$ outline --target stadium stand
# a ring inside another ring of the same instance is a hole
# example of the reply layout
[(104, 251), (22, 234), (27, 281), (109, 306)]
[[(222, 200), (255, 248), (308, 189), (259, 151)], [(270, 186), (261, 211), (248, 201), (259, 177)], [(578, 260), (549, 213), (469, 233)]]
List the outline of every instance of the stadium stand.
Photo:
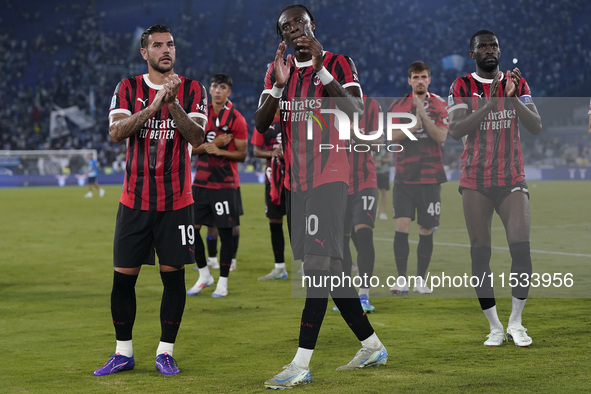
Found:
[[(267, 64), (271, 62), (277, 42), (274, 23), (282, 7), (291, 2), (266, 0), (255, 1), (233, 0), (167, 2), (165, 8), (159, 1), (123, 2), (111, 0), (96, 2), (73, 1), (25, 2), (6, 0), (0, 19), (0, 70), (5, 77), (0, 83), (0, 150), (62, 149), (97, 148), (100, 167), (120, 169), (125, 146), (111, 143), (107, 131), (107, 110), (114, 87), (122, 77), (145, 72), (145, 63), (139, 55), (139, 33), (151, 24), (162, 23), (171, 26), (180, 56), (175, 69), (187, 77), (207, 81), (212, 74), (223, 72), (232, 75), (235, 82), (231, 99), (244, 115), (252, 133), (253, 117)], [(591, 3), (585, 0), (463, 1), (379, 1), (320, 0), (305, 2), (324, 27), (315, 33), (327, 50), (349, 54), (356, 62), (365, 94), (376, 97), (397, 97), (407, 92), (406, 66), (419, 58), (432, 65), (432, 91), (446, 97), (452, 79), (474, 70), (468, 54), (468, 39), (475, 30), (487, 28), (496, 32), (503, 42), (501, 68), (505, 70), (514, 67), (512, 59), (516, 58), (536, 97), (588, 97), (591, 93), (591, 47), (585, 43), (591, 34)], [(551, 128), (531, 142), (533, 149), (526, 150), (526, 163), (547, 165), (589, 164), (589, 137), (584, 126), (588, 117), (583, 116), (571, 133)], [(57, 107), (64, 108), (76, 105), (95, 120), (94, 126), (82, 129), (71, 122), (61, 136), (50, 135), (50, 113)], [(447, 141), (444, 162), (451, 168), (457, 167), (461, 144)], [(259, 162), (251, 155), (251, 165)]]

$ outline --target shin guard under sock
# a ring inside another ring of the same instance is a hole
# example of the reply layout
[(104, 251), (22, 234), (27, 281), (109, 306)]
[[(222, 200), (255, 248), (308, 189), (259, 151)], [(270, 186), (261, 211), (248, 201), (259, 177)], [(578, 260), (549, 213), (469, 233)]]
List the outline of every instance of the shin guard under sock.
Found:
[[(329, 289), (325, 286), (312, 286), (307, 287), (306, 301), (302, 314), (299, 337), (299, 348), (314, 349), (317, 341), (318, 336), (325, 314), (328, 302)], [(306, 275), (312, 279), (310, 284), (320, 284), (325, 276), (327, 276), (328, 272), (316, 270), (306, 270)]]
[(163, 292), (160, 311), (161, 327), (162, 331), (160, 341), (170, 343), (174, 343), (180, 326), (184, 310), (186, 298), (185, 275), (185, 269), (168, 272), (160, 272), (161, 279), (163, 284)]
[(200, 233), (200, 229), (195, 228), (195, 261), (198, 268), (203, 268), (207, 267), (207, 260), (205, 254), (205, 247), (202, 239)]
[(529, 284), (531, 280), (532, 268), (532, 264), (530, 250), (530, 242), (521, 242), (509, 245), (510, 253), (512, 258), (511, 273), (513, 274), (517, 274), (518, 286), (512, 287), (512, 296), (519, 299), (526, 299), (528, 296), (529, 288)]
[(227, 277), (229, 276), (231, 261), (235, 250), (234, 245), (234, 240), (231, 228), (219, 228), (218, 231), (219, 237), (221, 241), (220, 253), (220, 257), (219, 261), (220, 265), (220, 277)]
[(482, 310), (488, 309), (496, 305), (494, 290), (492, 286), (492, 280), (490, 277), (491, 272), (490, 269), (491, 247), (471, 247), (472, 275), (479, 278), (479, 286), (475, 287), (475, 290), (481, 306)]
[(407, 265), (409, 253), (408, 233), (405, 233), (396, 231), (394, 238), (394, 253), (397, 270), (399, 276), (406, 277), (407, 271)]
[(356, 231), (356, 237), (357, 259), (359, 270), (359, 275), (362, 279), (367, 278), (367, 283), (363, 283), (362, 288), (369, 288), (369, 281), (373, 273), (375, 261), (375, 250), (373, 240), (373, 229), (365, 227)]
[(120, 341), (127, 341), (132, 339), (132, 332), (136, 314), (136, 303), (135, 284), (139, 275), (126, 275), (114, 270), (113, 285), (111, 295), (111, 308), (112, 318), (116, 334), (116, 339)]
[(275, 263), (281, 263), (285, 262), (284, 254), (285, 246), (285, 242), (283, 230), (283, 223), (270, 223), (271, 240)]
[(428, 235), (419, 235), (419, 242), (417, 248), (417, 276), (425, 278), (426, 273), (431, 259), (433, 248), (433, 234)]

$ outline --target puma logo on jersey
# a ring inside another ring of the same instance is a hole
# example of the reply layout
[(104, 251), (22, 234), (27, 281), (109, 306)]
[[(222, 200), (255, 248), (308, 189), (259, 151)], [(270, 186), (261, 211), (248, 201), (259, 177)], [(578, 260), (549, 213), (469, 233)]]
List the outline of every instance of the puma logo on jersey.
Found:
[(137, 102), (138, 101), (142, 102), (143, 105), (146, 105), (146, 101), (147, 103), (148, 99), (143, 100), (139, 98), (137, 98)]
[(473, 93), (473, 96), (479, 96), (477, 97), (482, 98), (482, 96), (484, 93), (484, 92), (479, 94), (477, 93)]
[(324, 244), (326, 240), (326, 239), (322, 241), (321, 241), (317, 238), (315, 238), (315, 242), (319, 243), (322, 247), (324, 250)]

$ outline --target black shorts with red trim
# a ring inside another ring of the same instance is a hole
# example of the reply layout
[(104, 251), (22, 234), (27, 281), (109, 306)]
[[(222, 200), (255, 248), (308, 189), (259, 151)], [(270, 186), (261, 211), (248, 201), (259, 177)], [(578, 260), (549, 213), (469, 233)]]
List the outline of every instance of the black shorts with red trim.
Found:
[(424, 228), (432, 228), (438, 226), (440, 221), (441, 199), (440, 193), (441, 189), (441, 184), (413, 184), (395, 183), (393, 189), (393, 198), (394, 218), (409, 218), (415, 221), (415, 211), (417, 218), (417, 223)]
[(345, 233), (351, 233), (355, 226), (362, 224), (369, 225), (372, 229), (375, 224), (375, 219), (377, 211), (378, 189), (376, 188), (368, 188), (359, 191), (353, 194), (349, 195), (345, 220)]
[[(496, 186), (488, 188), (480, 189), (476, 189), (476, 191), (483, 195), (493, 202), (496, 211), (498, 212), (499, 207), (503, 202), (511, 193), (516, 192), (520, 192), (524, 193), (529, 200), (528, 184), (524, 181), (520, 181), (512, 185), (502, 186)], [(465, 187), (460, 186), (458, 190), (461, 195), (464, 189), (472, 190)]]
[(219, 228), (230, 228), (240, 225), (239, 217), (240, 213), (239, 193), (238, 189), (232, 189), (228, 188), (220, 189), (210, 189), (197, 186), (193, 186), (194, 210), (194, 223), (197, 225), (204, 225), (210, 227), (216, 226)]
[(145, 211), (132, 209), (120, 203), (117, 214), (114, 241), (114, 266), (122, 268), (135, 268), (144, 264), (155, 265), (155, 252), (161, 265), (177, 266), (194, 263), (194, 249), (195, 231), (193, 223), (193, 204), (179, 210), (167, 211)]
[(304, 192), (286, 192), (287, 211), (292, 252), (295, 259), (302, 260), (305, 254), (311, 254), (339, 259), (343, 258), (344, 221), (348, 194), (348, 185), (343, 182), (336, 182), (322, 185)]

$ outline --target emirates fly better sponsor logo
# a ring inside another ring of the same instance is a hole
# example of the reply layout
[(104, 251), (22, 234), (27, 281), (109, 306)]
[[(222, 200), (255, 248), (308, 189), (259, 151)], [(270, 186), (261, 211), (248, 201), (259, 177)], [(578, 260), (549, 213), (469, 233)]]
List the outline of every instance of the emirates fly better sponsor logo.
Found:
[(139, 133), (139, 137), (143, 139), (174, 139), (176, 124), (174, 120), (170, 118), (165, 120), (161, 120), (150, 118), (145, 122), (144, 126)]

